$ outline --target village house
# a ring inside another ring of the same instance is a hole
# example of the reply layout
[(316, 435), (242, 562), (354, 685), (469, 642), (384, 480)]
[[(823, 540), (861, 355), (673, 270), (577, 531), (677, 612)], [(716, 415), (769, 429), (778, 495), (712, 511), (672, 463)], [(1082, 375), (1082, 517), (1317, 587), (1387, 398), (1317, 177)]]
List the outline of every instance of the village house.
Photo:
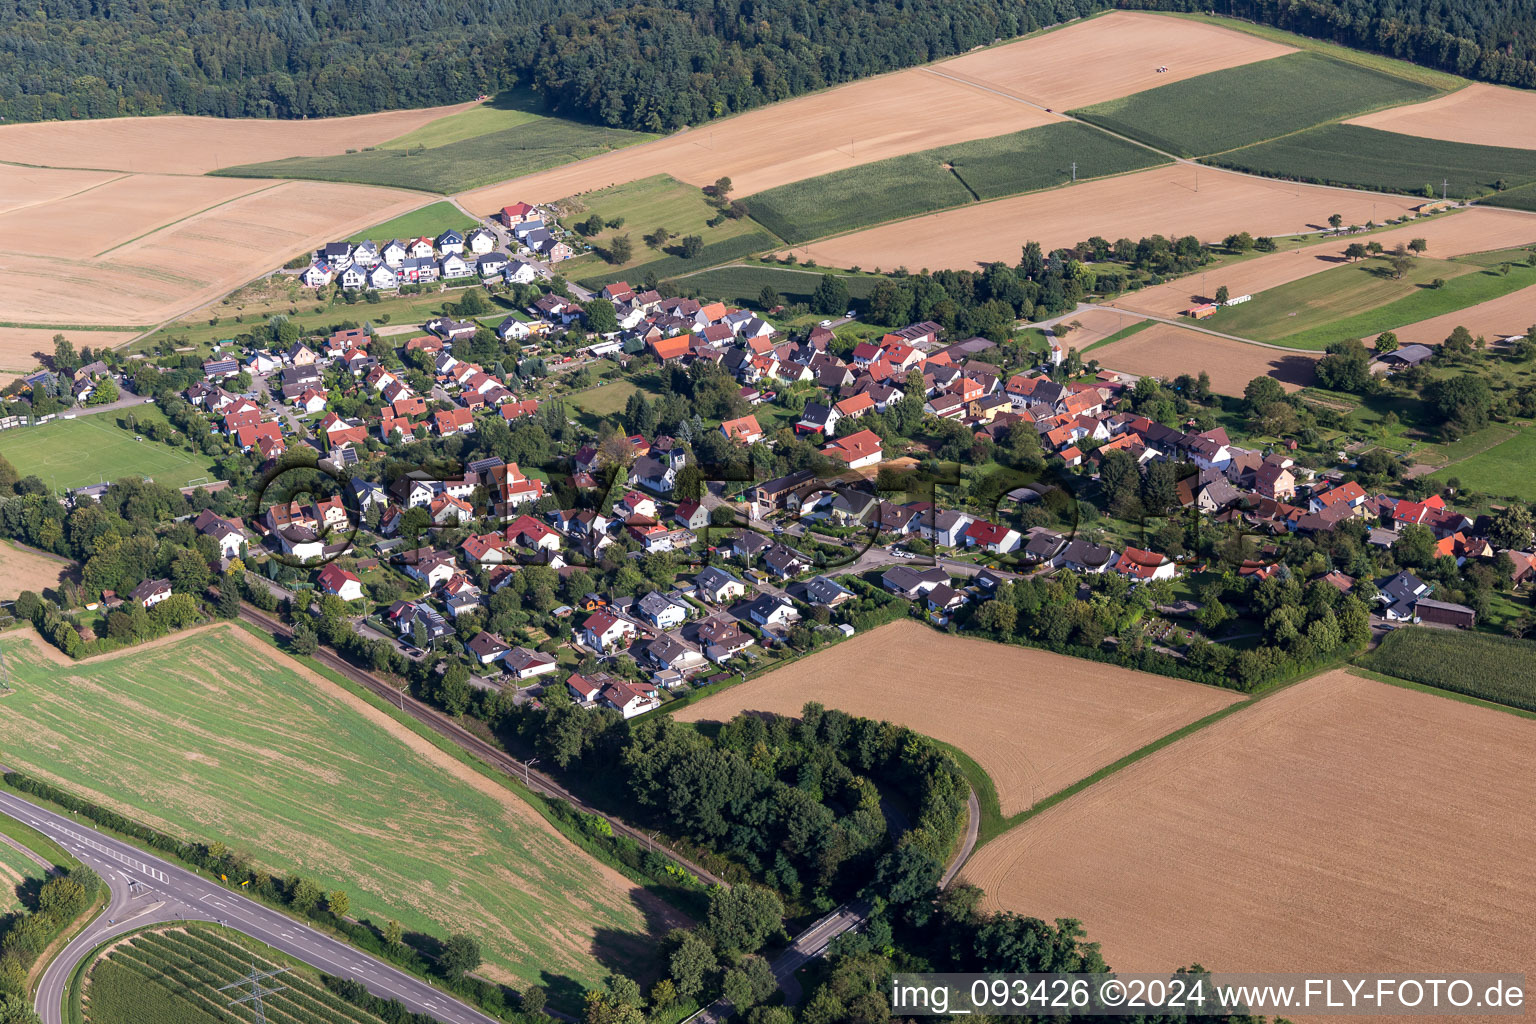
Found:
[(592, 614), (583, 625), (580, 634), (581, 642), (590, 648), (601, 653), (608, 654), (627, 648), (636, 634), (636, 626), (607, 609), (602, 609)]
[(359, 577), (334, 563), (329, 563), (318, 572), (316, 580), (318, 588), (324, 593), (337, 596), (346, 601), (360, 600), (363, 596), (362, 584)]

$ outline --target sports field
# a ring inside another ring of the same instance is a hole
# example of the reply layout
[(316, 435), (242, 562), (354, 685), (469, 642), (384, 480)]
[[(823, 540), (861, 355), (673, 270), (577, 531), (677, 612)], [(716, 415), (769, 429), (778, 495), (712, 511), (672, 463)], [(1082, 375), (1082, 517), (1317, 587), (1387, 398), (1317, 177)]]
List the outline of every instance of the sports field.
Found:
[(1017, 262), (1022, 242), (1033, 239), (1048, 248), (1073, 245), (1096, 234), (1109, 238), (1192, 234), (1204, 241), (1217, 242), (1232, 232), (1247, 231), (1254, 235), (1278, 235), (1326, 228), (1328, 215), (1336, 212), (1348, 223), (1380, 222), (1406, 214), (1421, 201), (1237, 175), (1211, 168), (1179, 164), (1075, 184), (1065, 188), (966, 206), (796, 247), (796, 254), (829, 266), (972, 269), (991, 261)]
[(1062, 122), (990, 139), (982, 139), (905, 155), (788, 184), (748, 197), (747, 204), (753, 218), (787, 241), (798, 242), (975, 202), (1067, 184), (1073, 181), (1123, 173), (1167, 162), (1162, 157), (1081, 124)]
[(1450, 962), (1467, 971), (1536, 971), (1536, 922), (1525, 910), (1536, 883), (1536, 856), (1524, 815), (1509, 812), (1536, 802), (1536, 721), (1358, 677), (1336, 670), (1281, 690), (1131, 765), (1022, 824), (977, 852), (961, 875), (986, 890), (984, 905), (1040, 918), (1078, 918), (1117, 971), (1158, 971), (1198, 962), (1215, 971), (1430, 971)]
[[(1330, 239), (1302, 248), (1251, 258), (1222, 268), (1179, 278), (1159, 285), (1126, 294), (1113, 301), (1115, 306), (1166, 316), (1175, 316), (1206, 296), (1206, 292), (1226, 284), (1232, 296), (1260, 293), (1343, 265), (1343, 252), (1350, 242), (1379, 242), (1387, 251), (1421, 237), (1427, 242), (1426, 255), (1432, 258), (1451, 258), (1492, 249), (1496, 250), (1536, 241), (1536, 220), (1520, 214), (1478, 207), (1364, 235)], [(1386, 217), (1377, 209), (1375, 219)]]
[(1234, 150), (1210, 158), (1211, 163), (1259, 174), (1304, 182), (1422, 194), (1429, 186), (1437, 197), (1442, 194), (1442, 182), (1448, 183), (1444, 191), (1452, 198), (1472, 198), (1491, 192), (1501, 179), (1509, 187), (1536, 181), (1536, 150), (1438, 140), (1394, 133), (1352, 124), (1328, 124), (1286, 137)]
[(1438, 94), (1425, 85), (1314, 52), (1298, 52), (1165, 85), (1072, 112), (1076, 116), (1175, 155), (1192, 156), (1215, 153), (1296, 132), (1341, 117), (1389, 105), (1421, 102)]
[(0, 431), (0, 454), (13, 464), (22, 476), (37, 475), (54, 491), (133, 476), (152, 478), (158, 483), (176, 487), (213, 479), (213, 458), (147, 439), (137, 442), (134, 435), (116, 424), (123, 411), (53, 421), (39, 426)]
[(544, 972), (590, 984), (605, 973), (593, 952), (640, 970), (655, 950), (650, 928), (666, 926), (675, 915), (628, 881), (575, 848), (511, 792), (401, 726), (386, 714), (275, 652), (236, 626), (220, 625), (103, 658), (72, 665), (29, 632), (9, 635), (5, 652), (16, 693), (6, 698), (0, 731), (8, 765), (53, 781), (179, 835), (223, 841), (268, 868), (315, 878), (325, 890), (347, 889), (355, 916), (437, 934), (463, 931), (477, 936), (485, 948), (488, 975), (510, 982), (539, 982)]
[(264, 984), (279, 991), (263, 999), (266, 1019), (274, 1024), (379, 1024), (380, 1018), (351, 1006), (326, 989), (315, 969), (277, 953), (228, 929), (196, 923), (144, 930), (114, 944), (84, 968), (80, 1005), (84, 1024), (220, 1024), (231, 1020), (255, 1021), (252, 1007), (229, 1005), (243, 990), (218, 991), (252, 971), (282, 970), (281, 976)]
[(685, 708), (676, 716), (683, 721), (725, 721), (746, 710), (795, 715), (810, 700), (857, 715), (894, 722), (958, 747), (983, 767), (996, 786), (1002, 815), (1011, 816), (1157, 739), (1243, 698), (1234, 692), (1104, 664), (938, 632), (908, 620), (889, 624)]
[(63, 168), (101, 168), (138, 173), (202, 174), (220, 167), (256, 160), (343, 153), (345, 149), (378, 144), (446, 116), (474, 107), (472, 103), (393, 111), (337, 118), (279, 119), (203, 117), (176, 115), (24, 123), (0, 126), (0, 150), (27, 164)]
[(1265, 346), (1248, 344), (1165, 323), (1155, 324), (1130, 336), (1094, 349), (1092, 355), (1105, 368), (1170, 380), (1182, 373), (1197, 374), (1204, 369), (1210, 376), (1212, 389), (1221, 394), (1239, 396), (1252, 378), (1266, 375), (1275, 377), (1288, 392), (1298, 390), (1312, 382), (1316, 356), (1283, 351)]
[(1536, 96), (1529, 91), (1480, 83), (1472, 83), (1449, 94), (1424, 103), (1397, 107), (1354, 118), (1347, 123), (1411, 136), (1482, 145), (1536, 149)]

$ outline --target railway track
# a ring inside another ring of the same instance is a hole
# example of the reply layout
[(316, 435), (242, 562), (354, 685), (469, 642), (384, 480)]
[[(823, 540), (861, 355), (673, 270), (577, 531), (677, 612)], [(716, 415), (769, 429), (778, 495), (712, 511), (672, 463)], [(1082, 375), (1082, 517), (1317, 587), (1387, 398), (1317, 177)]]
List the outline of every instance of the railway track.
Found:
[[(317, 661), (391, 704), (488, 765), (521, 782), (534, 792), (566, 801), (584, 813), (599, 816), (608, 822), (615, 833), (627, 836), (643, 846), (654, 846), (650, 836), (586, 802), (552, 779), (466, 729), (451, 717), (386, 683), (375, 675), (359, 668), (323, 646), (312, 655)], [(277, 618), (242, 603), (239, 618), (280, 639), (290, 638), (292, 631)], [(665, 854), (709, 884), (730, 887), (725, 879), (665, 847)]]

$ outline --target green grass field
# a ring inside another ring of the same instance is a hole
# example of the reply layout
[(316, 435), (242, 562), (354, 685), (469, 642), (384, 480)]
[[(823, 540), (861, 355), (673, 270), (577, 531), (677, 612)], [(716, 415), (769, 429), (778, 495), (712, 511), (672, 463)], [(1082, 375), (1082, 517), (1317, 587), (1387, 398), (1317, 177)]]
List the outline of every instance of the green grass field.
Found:
[(382, 245), (393, 239), (408, 239), (425, 236), (434, 238), (446, 230), (453, 229), (462, 232), (476, 226), (478, 222), (461, 211), (452, 202), (441, 201), (381, 223), (351, 237), (348, 241), (355, 242), (370, 239)]
[[(826, 271), (818, 268), (802, 269), (754, 265), (742, 265), (717, 268), (675, 279), (675, 285), (692, 290), (708, 298), (755, 307), (764, 286), (772, 286), (786, 303), (809, 302), (814, 290)], [(857, 301), (867, 299), (883, 276), (868, 274), (840, 274), (846, 283), (851, 298)]]
[(24, 905), (20, 895), (24, 888), (37, 888), (48, 877), (45, 869), (19, 850), (0, 839), (0, 916), (19, 909)]
[(10, 461), (21, 475), (38, 475), (53, 491), (131, 476), (151, 477), (158, 483), (176, 487), (213, 479), (213, 459), (151, 440), (135, 441), (133, 434), (116, 424), (129, 411), (145, 417), (158, 411), (148, 405), (141, 408), (79, 417), (72, 420), (56, 420), (40, 426), (0, 431), (0, 455)]
[(1502, 498), (1511, 498), (1529, 502), (1536, 500), (1536, 430), (1525, 429), (1499, 444), (1457, 462), (1433, 475), (1433, 479), (1442, 484), (1450, 477), (1459, 477), (1463, 488)]
[(4, 650), (15, 693), (5, 698), (0, 735), (8, 766), (44, 778), (175, 834), (225, 842), (263, 867), (316, 879), (324, 890), (347, 889), (354, 916), (442, 936), (461, 931), (476, 935), (486, 952), (486, 976), (517, 985), (559, 977), (581, 984), (598, 981), (606, 970), (593, 953), (642, 975), (654, 954), (655, 903), (566, 841), (509, 790), (438, 750), (331, 683), (306, 673), (236, 627), (222, 626), (154, 647), (61, 668), (27, 634), (7, 633)]
[(600, 262), (593, 265), (593, 270), (577, 279), (579, 284), (595, 290), (615, 281), (626, 280), (637, 287), (652, 276), (658, 282), (690, 271), (719, 265), (769, 251), (779, 246), (778, 240), (755, 227), (749, 232), (706, 243), (702, 251), (692, 259), (677, 255), (659, 255), (642, 244), (639, 248), (652, 257), (622, 270)]
[(459, 113), (439, 118), (404, 135), (381, 144), (380, 148), (404, 150), (421, 146), (432, 148), (516, 127), (548, 116), (541, 99), (528, 89), (505, 90), (491, 100)]
[(1078, 123), (1062, 122), (1001, 136), (909, 154), (826, 174), (760, 192), (745, 200), (754, 219), (785, 240), (796, 243), (956, 206), (1071, 183), (1071, 163), (1076, 160), (1078, 180), (1127, 172), (1165, 162), (1164, 158)]
[(1397, 677), (1529, 711), (1536, 711), (1536, 677), (1530, 667), (1536, 656), (1536, 643), (1478, 632), (1409, 626), (1389, 633), (1380, 646), (1360, 660), (1365, 667)]
[(266, 1018), (272, 1024), (379, 1024), (380, 1018), (356, 1008), (327, 990), (314, 969), (226, 929), (198, 924), (139, 931), (89, 965), (82, 991), (81, 1007), (84, 1024), (218, 1024), (229, 1021), (255, 1021), (254, 1009), (250, 1005), (232, 1006), (229, 1001), (242, 993), (218, 991), (252, 970), (267, 971), (288, 968), (265, 986), (283, 989), (263, 999)]
[(239, 177), (296, 178), (381, 185), (448, 194), (512, 178), (654, 138), (652, 134), (608, 128), (554, 118), (538, 118), (513, 127), (460, 139), (423, 150), (384, 148), (326, 157), (299, 157), (219, 169), (216, 174)]
[(1330, 185), (1376, 189), (1418, 194), (1428, 185), (1438, 197), (1443, 180), (1448, 182), (1449, 197), (1472, 198), (1493, 191), (1499, 179), (1512, 187), (1536, 181), (1536, 151), (1512, 148), (1475, 145), (1417, 137), (1346, 124), (1328, 124), (1273, 141), (1227, 152), (1208, 160), (1214, 164), (1274, 177)]
[[(1477, 272), (1477, 268), (1447, 260), (1417, 259), (1402, 279), (1393, 280), (1387, 259), (1371, 258), (1355, 263), (1343, 265), (1260, 292), (1247, 302), (1222, 309), (1206, 321), (1213, 329), (1263, 341), (1272, 341), (1359, 314), (1415, 294), (1436, 278), (1451, 279), (1464, 274)], [(1212, 289), (1220, 282), (1220, 275), (1210, 278)]]
[(1071, 112), (1075, 116), (1168, 152), (1187, 157), (1220, 152), (1296, 132), (1329, 121), (1392, 105), (1421, 102), (1437, 95), (1437, 91), (1424, 85), (1317, 53), (1303, 51), (1198, 76)]
[[(751, 219), (727, 219), (712, 228), (706, 222), (718, 215), (701, 189), (661, 174), (584, 194), (564, 201), (560, 222), (570, 229), (595, 214), (607, 221), (623, 218), (623, 224), (617, 228), (607, 228), (586, 239), (595, 249), (604, 250), (616, 236), (628, 235), (634, 252), (629, 260), (613, 265), (596, 253), (579, 256), (563, 264), (560, 269), (568, 279), (579, 280), (626, 273), (643, 267), (666, 257), (664, 250), (652, 249), (641, 239), (659, 228), (667, 228), (675, 238), (666, 245), (675, 246), (681, 237), (698, 234), (705, 242), (707, 252), (718, 244), (746, 236), (763, 237)], [(757, 248), (768, 248), (775, 242), (765, 238)], [(703, 267), (702, 256), (691, 262)]]
[[(1506, 276), (1495, 270), (1479, 270), (1448, 278), (1440, 289), (1418, 287), (1402, 297), (1371, 309), (1325, 321), (1317, 326), (1277, 338), (1280, 343), (1293, 347), (1322, 350), (1331, 342), (1344, 338), (1371, 338), (1380, 333), (1484, 302), (1536, 284), (1536, 268), (1518, 264)], [(1326, 309), (1314, 313), (1326, 316)]]

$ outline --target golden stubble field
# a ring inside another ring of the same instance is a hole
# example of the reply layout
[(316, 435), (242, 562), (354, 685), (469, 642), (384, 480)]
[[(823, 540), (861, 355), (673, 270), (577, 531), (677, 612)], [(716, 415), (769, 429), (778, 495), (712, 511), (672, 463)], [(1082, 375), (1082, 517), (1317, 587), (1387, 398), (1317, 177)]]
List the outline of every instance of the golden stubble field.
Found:
[(1107, 238), (1193, 235), (1207, 243), (1244, 229), (1255, 235), (1279, 235), (1325, 228), (1329, 214), (1339, 213), (1347, 224), (1381, 221), (1407, 213), (1422, 200), (1260, 178), (1207, 167), (1176, 164), (932, 214), (795, 247), (795, 253), (825, 265), (892, 268), (973, 269), (993, 261), (1017, 262), (1023, 242), (1034, 240), (1048, 249), (1071, 245), (1097, 234)]
[[(84, 331), (55, 328), (22, 328), (0, 327), (0, 371), (21, 375), (39, 366), (39, 354), (51, 356), (54, 350), (53, 336), (63, 333), (78, 349), (88, 347), (94, 350), (113, 347), (128, 342), (138, 335), (138, 331)], [(9, 380), (0, 380), (0, 387), (4, 386)]]
[[(421, 205), (421, 195), (397, 189), (303, 181), (282, 182), (134, 175), (0, 216), (20, 219), (27, 227), (25, 233), (0, 232), (0, 271), (7, 285), (0, 292), (0, 320), (26, 324), (67, 324), (129, 326), (154, 324), (213, 301), (304, 251)], [(61, 224), (74, 225), (85, 243), (78, 251), (65, 243), (41, 255), (55, 212)]]
[(677, 716), (682, 721), (727, 720), (744, 711), (765, 711), (796, 716), (808, 700), (855, 715), (894, 722), (962, 749), (986, 771), (996, 786), (1002, 814), (1011, 816), (1143, 746), (1240, 699), (1238, 693), (1054, 654), (940, 633), (912, 621), (898, 621), (845, 641), (835, 647), (683, 709)]
[(1536, 920), (1529, 912), (1530, 893), (1536, 889), (1536, 848), (1531, 845), (1529, 808), (1536, 804), (1536, 721), (1384, 684), (1336, 670), (1284, 690), (1174, 743), (1024, 823), (976, 852), (961, 876), (986, 890), (985, 905), (1042, 918), (1079, 918), (1116, 971), (1159, 971), (1197, 962), (1214, 971), (1536, 971)]
[(1525, 334), (1536, 320), (1536, 286), (1531, 286), (1482, 303), (1394, 329), (1401, 343), (1441, 344), (1457, 326), (1464, 326), (1475, 336), (1481, 335), (1491, 342), (1507, 337)]
[(474, 101), (438, 107), (390, 111), (345, 117), (296, 120), (204, 117), (181, 115), (29, 123), (0, 126), (0, 151), (19, 163), (58, 168), (93, 168), (144, 173), (199, 175), (221, 167), (301, 156), (325, 156), (386, 142), (435, 120), (473, 107)]
[[(1513, 247), (1536, 241), (1536, 217), (1517, 211), (1478, 207), (1366, 235), (1331, 239), (1297, 249), (1255, 257), (1204, 273), (1212, 285), (1225, 284), (1233, 296), (1253, 294), (1339, 266), (1344, 262), (1343, 251), (1352, 242), (1378, 242), (1388, 250), (1419, 237), (1428, 242), (1427, 257), (1443, 259), (1472, 253)], [(1177, 316), (1203, 295), (1200, 273), (1126, 294), (1110, 303), (1116, 307), (1163, 316)]]
[(53, 589), (74, 573), (74, 563), (49, 557), (6, 541), (0, 541), (0, 600), (13, 600), (24, 590), (31, 590), (39, 594)]
[(1481, 145), (1536, 149), (1536, 95), (1528, 91), (1473, 82), (1450, 94), (1422, 103), (1383, 110), (1352, 119), (1346, 123), (1407, 135)]
[(1157, 323), (1124, 339), (1094, 350), (1090, 355), (1106, 368), (1170, 380), (1182, 373), (1198, 374), (1202, 369), (1209, 374), (1213, 391), (1239, 397), (1248, 383), (1255, 377), (1267, 375), (1277, 378), (1287, 391), (1296, 391), (1312, 382), (1317, 354), (1289, 352), (1269, 347), (1230, 340), (1172, 324)]
[[(1084, 22), (925, 67), (908, 69), (782, 102), (710, 125), (563, 167), (465, 193), (458, 198), (472, 212), (484, 215), (517, 201), (544, 202), (660, 173), (700, 186), (729, 175), (739, 196), (848, 167), (926, 149), (1018, 131), (1059, 120), (1052, 110), (1114, 98), (1156, 85), (1289, 52), (1291, 48), (1222, 28), (1144, 13), (1116, 12)], [(1154, 68), (1166, 64), (1172, 70), (1159, 75)]]

